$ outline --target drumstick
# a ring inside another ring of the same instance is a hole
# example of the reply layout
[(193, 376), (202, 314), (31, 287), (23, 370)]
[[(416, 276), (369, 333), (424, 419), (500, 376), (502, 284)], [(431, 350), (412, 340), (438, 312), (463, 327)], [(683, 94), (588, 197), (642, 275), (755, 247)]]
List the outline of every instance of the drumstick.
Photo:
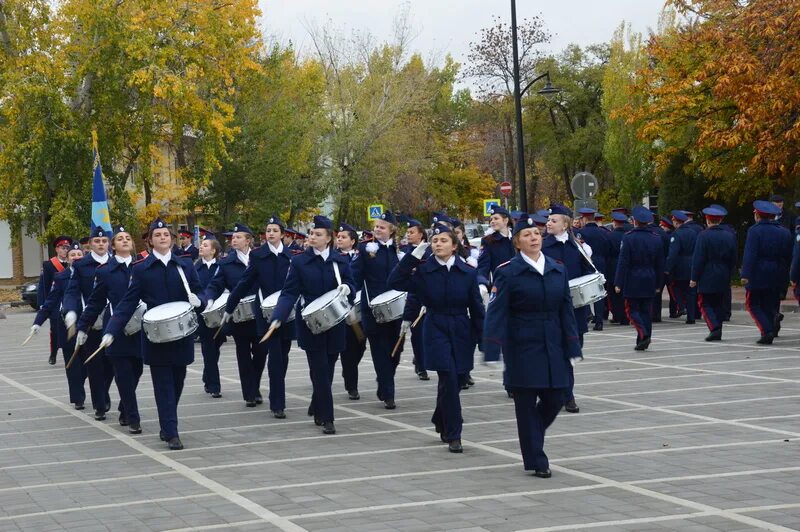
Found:
[(80, 348), (76, 341), (76, 345), (73, 353), (66, 365), (64, 369), (69, 369), (71, 366), (77, 355)]
[(32, 338), (34, 334), (35, 333), (30, 333), (27, 338), (22, 342), (21, 346), (25, 346)]
[(221, 325), (217, 330), (212, 339), (215, 340), (217, 340), (216, 339), (222, 330), (223, 327)]
[(365, 336), (362, 328), (360, 324), (361, 323), (356, 322), (352, 324), (351, 325), (351, 329), (352, 328), (355, 335), (359, 342), (363, 342), (365, 338)]
[(390, 355), (390, 359), (394, 357), (401, 344), (404, 339), (406, 333), (402, 333), (399, 337)]
[(262, 338), (259, 342), (259, 343), (263, 343), (269, 339), (274, 332), (278, 328), (273, 325), (271, 325), (269, 329)]
[(412, 324), (410, 328), (413, 328), (417, 326), (417, 325), (425, 314), (426, 312), (426, 307), (422, 306), (419, 314), (415, 321)]
[(90, 361), (105, 347), (104, 345), (100, 345), (97, 350), (90, 355), (84, 362), (84, 366), (85, 365)]

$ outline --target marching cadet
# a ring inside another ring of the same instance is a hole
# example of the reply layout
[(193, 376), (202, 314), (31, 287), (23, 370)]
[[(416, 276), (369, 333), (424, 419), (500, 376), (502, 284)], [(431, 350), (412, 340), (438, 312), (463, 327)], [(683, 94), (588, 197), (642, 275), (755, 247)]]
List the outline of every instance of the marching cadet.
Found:
[[(301, 296), (308, 304), (332, 290), (338, 290), (352, 302), (355, 292), (355, 284), (351, 275), (349, 259), (341, 254), (333, 251), (333, 233), (331, 220), (323, 216), (315, 216), (310, 231), (309, 248), (301, 254), (292, 257), (288, 275), (272, 317), (271, 328), (280, 328)], [(341, 353), (345, 348), (346, 328), (344, 321), (319, 334), (314, 334), (300, 317), (302, 308), (297, 304), (295, 324), (299, 346), (306, 351), (313, 388), (311, 411), (313, 409), (315, 424), (322, 427), (323, 434), (335, 434), (334, 417), (329, 358), (331, 354)]]
[(375, 241), (359, 244), (358, 253), (352, 264), (353, 276), (357, 289), (362, 289), (361, 306), (362, 324), (370, 346), (370, 350), (377, 379), (377, 398), (384, 402), (384, 408), (391, 410), (396, 408), (394, 378), (400, 355), (392, 357), (392, 351), (399, 338), (403, 320), (399, 319), (386, 323), (377, 323), (370, 307), (370, 301), (389, 290), (388, 281), (389, 274), (399, 262), (398, 248), (395, 242), (397, 222), (395, 215), (390, 211), (385, 211), (380, 218), (375, 220), (372, 233)]
[[(226, 304), (223, 323), (229, 321), (235, 308), (244, 297), (253, 293), (257, 294), (254, 304), (256, 342), (266, 333), (269, 324), (261, 311), (261, 301), (270, 295), (283, 289), (287, 276), (292, 255), (282, 242), (285, 225), (277, 215), (272, 215), (265, 226), (266, 243), (249, 253), (249, 263), (232, 289)], [(267, 355), (267, 367), (269, 383), (269, 408), (276, 419), (284, 419), (286, 415), (285, 379), (289, 361), (289, 353), (293, 337), (293, 327), (284, 327), (271, 337), (266, 344), (260, 344), (258, 356), (253, 355), (251, 367), (249, 355), (240, 363), (240, 374), (242, 382), (249, 381), (257, 403), (261, 400), (259, 387), (264, 364), (261, 354)], [(239, 325), (252, 329), (252, 325), (248, 322), (243, 324), (234, 324), (234, 335)]]
[[(242, 395), (247, 407), (253, 407), (264, 402), (259, 388), (266, 361), (267, 349), (258, 342), (260, 338), (252, 322), (231, 323), (231, 334), (234, 340)], [(250, 263), (253, 231), (243, 223), (236, 223), (231, 232), (231, 253), (219, 261), (219, 269), (203, 292), (205, 298), (213, 301), (220, 297), (225, 290), (234, 291)], [(256, 294), (256, 288), (251, 282), (249, 288), (238, 291), (236, 303), (242, 298)], [(229, 296), (222, 322), (223, 327), (230, 320), (234, 307)], [(261, 314), (260, 301), (254, 301), (254, 315)]]
[(478, 273), (481, 284), (481, 296), (486, 299), (493, 277), (493, 273), (497, 266), (510, 260), (515, 254), (515, 250), (511, 241), (512, 233), (512, 222), (510, 214), (506, 209), (499, 206), (494, 206), (489, 210), (490, 214), (489, 224), (492, 233), (482, 238), (480, 252), (478, 260)]
[[(55, 328), (57, 347), (61, 348), (65, 363), (65, 368), (68, 385), (70, 401), (76, 410), (84, 410), (85, 394), (84, 384), (87, 377), (86, 369), (82, 363), (73, 363), (70, 367), (66, 366), (74, 351), (75, 345), (75, 337), (69, 341), (60, 310), (62, 306), (64, 292), (72, 274), (72, 264), (83, 257), (82, 246), (77, 242), (72, 242), (66, 257), (68, 267), (63, 271), (56, 273), (47, 297), (38, 310), (30, 334), (37, 334), (41, 326), (47, 318), (51, 320), (51, 330)], [(55, 315), (55, 319), (51, 316)]]
[(700, 308), (710, 333), (704, 340), (709, 341), (719, 341), (722, 337), (722, 325), (725, 312), (724, 300), (730, 284), (732, 274), (736, 265), (737, 255), (736, 237), (720, 225), (725, 214), (725, 212), (712, 206), (702, 210), (708, 227), (698, 235), (693, 256), (690, 287), (697, 289)]
[(698, 235), (704, 229), (703, 226), (694, 219), (695, 213), (692, 211), (685, 210), (681, 211), (686, 215), (687, 219), (683, 225), (693, 230)]
[[(727, 289), (724, 293), (722, 307), (723, 308), (722, 315), (722, 322), (730, 321), (732, 314), (732, 288), (729, 282)], [(723, 222), (718, 225), (732, 235), (737, 248), (737, 254), (738, 252), (738, 235), (734, 226), (729, 223)], [(716, 204), (711, 204), (710, 207), (717, 209), (724, 214), (722, 216), (727, 216), (728, 212), (723, 205)]]
[[(219, 361), (221, 345), (226, 342), (226, 335), (222, 333), (217, 335), (217, 329), (210, 329), (200, 315), (198, 319), (198, 331), (200, 339), (201, 349), (204, 364), (202, 378), (205, 393), (210, 394), (212, 398), (221, 398), (221, 384), (219, 372)], [(212, 233), (206, 232), (205, 237), (201, 243), (198, 251), (200, 259), (195, 263), (195, 267), (201, 288), (205, 290), (210, 282), (217, 274), (220, 266), (218, 262), (222, 248), (220, 243), (214, 238)]]
[[(109, 249), (109, 233), (99, 225), (92, 230), (90, 243), (91, 251), (72, 265), (73, 274), (66, 288), (63, 301), (64, 321), (70, 339), (74, 334), (74, 328), (92, 292), (95, 282), (95, 275), (98, 267), (107, 263), (110, 258)], [(109, 389), (113, 380), (113, 367), (104, 354), (100, 353), (86, 366), (90, 387), (92, 403), (95, 413), (95, 419), (104, 420), (110, 407)], [(102, 328), (96, 329), (92, 326), (83, 345), (79, 346), (82, 363), (97, 349), (101, 340)]]
[[(167, 224), (162, 219), (158, 218), (150, 224), (149, 238), (153, 245), (152, 253), (145, 259), (134, 263), (129, 287), (107, 324), (101, 343), (106, 348), (111, 345), (130, 319), (141, 299), (150, 310), (170, 302), (188, 301), (195, 310), (203, 305), (202, 296), (196, 295), (202, 291), (196, 271), (188, 258), (177, 257), (172, 253), (173, 236)], [(194, 340), (192, 334), (175, 341), (154, 343), (143, 333), (141, 345), (143, 360), (150, 368), (160, 427), (159, 437), (172, 450), (184, 449), (178, 431), (177, 407), (183, 390), (187, 366), (194, 361)]]
[[(660, 285), (657, 289), (651, 308), (651, 318), (653, 323), (662, 323), (662, 299), (663, 285)], [(669, 237), (659, 223), (655, 223), (655, 220), (648, 225), (649, 229), (661, 239), (664, 250), (664, 254), (665, 260), (668, 253), (669, 243)]]
[(193, 233), (187, 229), (181, 229), (179, 232), (179, 242), (180, 250), (184, 256), (188, 256), (193, 261), (197, 261), (199, 254), (199, 249), (192, 243)]
[[(111, 315), (128, 289), (130, 279), (134, 248), (132, 236), (121, 226), (117, 226), (110, 245), (115, 255), (104, 264), (97, 267), (95, 277), (95, 285), (77, 324), (77, 345), (83, 345), (88, 338), (88, 332), (99, 315), (108, 307), (108, 312), (104, 313), (103, 326), (107, 325)], [(119, 422), (121, 426), (128, 426), (130, 434), (138, 434), (142, 432), (136, 394), (136, 390), (143, 370), (141, 351), (141, 331), (130, 335), (123, 333), (118, 334), (113, 344), (104, 350), (104, 354), (111, 365), (121, 400), (119, 407)], [(89, 365), (95, 363), (94, 359)]]
[(790, 281), (792, 285), (795, 298), (800, 305), (800, 217), (797, 217), (795, 223), (795, 229), (792, 259), (790, 271)]
[[(415, 372), (420, 380), (427, 381), (429, 377), (425, 368), (424, 355), (424, 345), (422, 339), (425, 315), (420, 316), (422, 306), (418, 297), (415, 293), (409, 292), (406, 301), (401, 328), (401, 334), (411, 332), (411, 341), (413, 353), (413, 361)], [(406, 254), (411, 252), (422, 243), (427, 241), (427, 233), (419, 220), (409, 218), (406, 236), (408, 243), (402, 250)], [(411, 327), (418, 318), (420, 318), (416, 325)], [(431, 254), (429, 250), (425, 258)]]
[[(345, 348), (341, 353), (342, 376), (344, 381), (344, 385), (350, 400), (360, 400), (360, 395), (358, 389), (358, 367), (366, 348), (366, 339), (362, 333), (360, 338), (354, 331), (353, 327), (347, 327)], [(358, 234), (354, 227), (342, 222), (336, 235), (336, 248), (351, 264), (357, 255)], [(358, 327), (362, 327), (359, 322)]]
[(463, 422), (459, 394), (460, 389), (459, 376), (467, 374), (473, 368), (473, 354), (483, 329), (484, 308), (478, 285), (476, 270), (457, 256), (459, 242), (450, 228), (443, 224), (436, 224), (432, 230), (431, 257), (424, 261), (429, 246), (427, 242), (420, 242), (411, 253), (407, 253), (390, 274), (388, 282), (393, 289), (415, 294), (427, 310), (423, 336), (424, 348), (426, 355), (424, 368), (437, 372), (439, 381), (436, 405), (432, 421), (442, 441), (449, 443), (449, 452), (462, 453), (461, 435)]
[(652, 333), (652, 321), (651, 306), (653, 302), (653, 295), (658, 289), (664, 269), (663, 244), (660, 237), (652, 232), (648, 226), (653, 220), (653, 213), (644, 206), (635, 206), (632, 212), (635, 227), (623, 237), (615, 277), (615, 292), (624, 296), (626, 313), (637, 332), (635, 350), (640, 351), (646, 350), (650, 345)]
[(696, 298), (696, 290), (689, 286), (691, 271), (691, 261), (698, 232), (690, 225), (686, 225), (688, 218), (684, 211), (678, 210), (671, 211), (673, 224), (676, 228), (670, 238), (670, 244), (665, 266), (665, 273), (669, 275), (673, 294), (677, 302), (677, 317), (681, 317), (685, 312), (687, 324), (695, 324)]
[[(595, 221), (595, 209), (586, 207), (578, 210), (580, 217), (580, 229), (577, 238), (590, 246), (592, 250), (592, 260), (596, 268), (607, 280), (612, 274), (608, 268), (608, 264), (611, 262), (612, 248), (613, 244), (609, 237), (607, 232), (600, 228)], [(594, 325), (593, 330), (598, 331), (603, 331), (603, 317), (607, 303), (605, 298), (593, 304), (593, 319)]]
[(622, 214), (624, 218), (624, 222), (622, 225), (626, 233), (634, 228), (630, 221), (628, 213), (628, 209), (624, 207), (619, 207), (612, 209), (612, 215), (614, 212)]
[[(58, 236), (53, 241), (53, 245), (56, 255), (43, 262), (42, 269), (39, 278), (37, 289), (37, 308), (40, 310), (46, 299), (53, 284), (55, 275), (66, 270), (69, 266), (67, 259), (72, 243), (72, 239), (67, 236)], [(60, 321), (58, 314), (58, 307), (51, 308), (51, 313), (48, 318), (50, 321), (50, 353), (48, 361), (49, 365), (55, 365), (58, 348), (58, 325)]]
[(613, 228), (608, 235), (611, 242), (611, 253), (608, 268), (609, 274), (606, 285), (607, 296), (612, 317), (611, 322), (623, 325), (630, 325), (625, 313), (623, 296), (614, 290), (614, 276), (616, 272), (618, 261), (620, 248), (623, 237), (627, 232), (624, 226), (628, 222), (628, 218), (623, 212), (613, 211), (611, 215)]
[(753, 203), (755, 224), (748, 229), (742, 262), (741, 281), (746, 291), (745, 306), (759, 329), (762, 337), (755, 343), (770, 345), (773, 341), (778, 307), (788, 271), (791, 258), (791, 235), (787, 229), (776, 222), (775, 217), (780, 211), (772, 202), (758, 200)]
[(572, 362), (582, 359), (580, 340), (570, 294), (566, 266), (543, 253), (542, 246), (543, 234), (524, 212), (514, 229), (514, 245), (520, 251), (508, 262), (495, 269), (495, 280), (484, 323), (483, 344), (486, 362), (498, 361), (501, 351), (505, 362), (504, 385), (513, 392), (518, 433), (525, 470), (540, 478), (552, 477), (547, 456), (543, 450), (545, 431), (555, 419), (563, 405), (570, 382)]
[[(668, 309), (670, 318), (677, 318), (678, 308), (678, 303), (671, 284), (669, 274), (665, 273), (663, 276), (663, 281), (664, 285), (659, 289), (662, 293), (666, 286), (669, 300), (669, 305)], [(664, 244), (664, 252), (665, 262), (668, 255), (671, 238), (675, 228), (671, 218), (672, 217), (662, 216), (660, 220), (659, 225), (663, 232)]]
[[(594, 269), (578, 246), (583, 246), (583, 250), (586, 255), (591, 256), (591, 248), (586, 244), (579, 244), (570, 233), (572, 211), (563, 205), (553, 204), (550, 209), (550, 214), (547, 226), (548, 235), (542, 243), (542, 253), (565, 266), (568, 280), (594, 273)], [(582, 347), (584, 334), (588, 332), (589, 307), (587, 305), (574, 309), (577, 330), (581, 347)], [(569, 375), (569, 383), (564, 407), (567, 412), (576, 413), (580, 410), (574, 398), (574, 375), (572, 365), (566, 368)]]

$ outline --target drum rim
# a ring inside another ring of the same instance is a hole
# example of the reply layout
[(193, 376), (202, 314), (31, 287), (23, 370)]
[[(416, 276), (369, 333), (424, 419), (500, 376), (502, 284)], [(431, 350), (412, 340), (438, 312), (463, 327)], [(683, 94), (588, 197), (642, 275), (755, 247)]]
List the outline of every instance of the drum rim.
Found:
[[(407, 296), (407, 292), (400, 291), (396, 290), (388, 290), (376, 296), (369, 302), (370, 306), (374, 306), (381, 305), (392, 302), (402, 297)], [(388, 298), (384, 301), (377, 302), (375, 301), (389, 293), (394, 292), (397, 294), (392, 297)]]
[(309, 313), (318, 311), (323, 310), (331, 305), (337, 299), (336, 294), (338, 291), (337, 289), (333, 289), (323, 294), (316, 298), (303, 308), (301, 312), (301, 316), (304, 317), (308, 315), (307, 312), (312, 305), (322, 298), (330, 294), (333, 297), (323, 305), (309, 312)]
[[(159, 309), (164, 306), (169, 305), (181, 304), (186, 306), (183, 311), (179, 314), (175, 314), (166, 318), (176, 318), (191, 312), (192, 308), (191, 304), (187, 301), (173, 301), (159, 305), (147, 310), (142, 317), (143, 322), (147, 320), (147, 314), (151, 312)], [(153, 323), (152, 321), (148, 323)]]

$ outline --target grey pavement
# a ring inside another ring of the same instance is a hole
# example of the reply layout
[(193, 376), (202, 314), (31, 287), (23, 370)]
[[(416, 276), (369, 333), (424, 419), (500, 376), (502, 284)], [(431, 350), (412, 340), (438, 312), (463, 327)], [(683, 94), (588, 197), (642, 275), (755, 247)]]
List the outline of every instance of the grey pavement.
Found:
[[(585, 361), (575, 370), (580, 414), (560, 413), (545, 442), (554, 476), (546, 481), (525, 474), (521, 465), (513, 406), (501, 385), (501, 368), (475, 365), (475, 387), (462, 392), (464, 455), (450, 455), (429, 423), (436, 397), (436, 376), (424, 383), (413, 374), (408, 344), (397, 372), (397, 410), (387, 411), (375, 396), (374, 372), (368, 351), (360, 366), (361, 401), (348, 401), (337, 366), (334, 390), (337, 435), (325, 437), (306, 414), (311, 388), (304, 352), (293, 347), (287, 379), (287, 420), (272, 419), (266, 404), (246, 409), (239, 389), (233, 342), (225, 343), (221, 360), (224, 397), (215, 400), (203, 392), (199, 346), (179, 408), (179, 428), (186, 450), (170, 452), (158, 438), (158, 421), (147, 369), (138, 390), (144, 434), (133, 436), (118, 424), (114, 410), (103, 423), (93, 420), (90, 408), (80, 413), (69, 406), (62, 359), (56, 367), (47, 365), (47, 327), (25, 347), (21, 347), (34, 315), (26, 309), (11, 309), (0, 326), (0, 530), (314, 530), (365, 531), (656, 530), (707, 531), (800, 530), (800, 314), (787, 314), (781, 334), (772, 347), (756, 346), (758, 332), (747, 315), (736, 311), (720, 343), (705, 343), (706, 327), (667, 319), (655, 326), (653, 345), (647, 352), (635, 352), (633, 328), (612, 325), (586, 336)], [(266, 374), (261, 391), (267, 396)]]

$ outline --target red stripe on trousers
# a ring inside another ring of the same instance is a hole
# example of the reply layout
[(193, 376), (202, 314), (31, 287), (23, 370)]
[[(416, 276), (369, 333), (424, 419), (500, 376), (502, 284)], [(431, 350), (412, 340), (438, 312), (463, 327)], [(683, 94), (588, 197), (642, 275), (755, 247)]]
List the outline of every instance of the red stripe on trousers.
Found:
[(700, 307), (701, 314), (709, 330), (712, 331), (714, 330), (713, 325), (703, 305), (703, 295), (698, 292), (697, 298), (698, 296), (698, 303)]
[(633, 325), (637, 332), (637, 339), (644, 339), (645, 335), (643, 333), (644, 331), (640, 324), (637, 323), (632, 316), (630, 303), (628, 299), (624, 299), (624, 305), (625, 311), (629, 321)]
[(748, 312), (759, 330), (761, 335), (764, 336), (764, 330), (760, 322), (757, 318), (755, 313), (753, 311), (751, 305), (751, 292), (748, 290), (746, 290), (745, 295), (745, 307)]

